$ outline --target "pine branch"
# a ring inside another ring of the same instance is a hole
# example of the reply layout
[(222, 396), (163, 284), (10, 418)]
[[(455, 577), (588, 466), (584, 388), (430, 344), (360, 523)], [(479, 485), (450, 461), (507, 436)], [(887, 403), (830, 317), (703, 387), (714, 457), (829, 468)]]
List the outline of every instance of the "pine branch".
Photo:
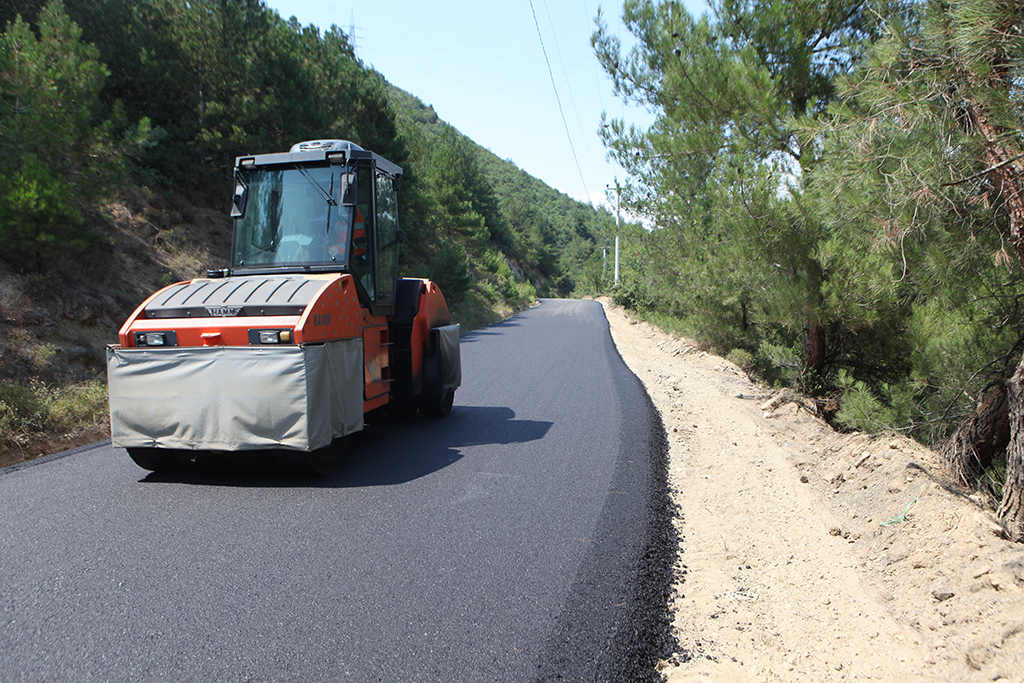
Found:
[(983, 176), (993, 171), (997, 170), (1023, 158), (1024, 158), (1024, 153), (1022, 153), (990, 167), (962, 179), (941, 184), (941, 187), (947, 187), (960, 185)]

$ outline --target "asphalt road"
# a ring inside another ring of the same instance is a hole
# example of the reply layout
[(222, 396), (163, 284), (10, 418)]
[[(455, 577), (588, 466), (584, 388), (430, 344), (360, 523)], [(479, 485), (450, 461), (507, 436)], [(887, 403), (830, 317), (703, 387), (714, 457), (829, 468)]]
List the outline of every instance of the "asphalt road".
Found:
[(601, 681), (655, 680), (655, 659), (668, 653), (667, 606), (673, 543), (664, 476), (664, 442), (658, 418), (642, 388), (617, 355), (598, 302), (545, 300), (538, 308), (462, 337), (463, 382), (450, 417), (379, 420), (351, 439), (348, 465), (322, 481), (250, 471), (147, 475), (122, 451), (103, 443), (0, 472), (0, 680), (5, 681)]

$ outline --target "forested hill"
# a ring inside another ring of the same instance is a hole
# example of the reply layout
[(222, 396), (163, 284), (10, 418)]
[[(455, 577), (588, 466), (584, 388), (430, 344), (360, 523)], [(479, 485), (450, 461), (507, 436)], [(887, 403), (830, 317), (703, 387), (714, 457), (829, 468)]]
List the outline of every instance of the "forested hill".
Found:
[(102, 238), (104, 207), (111, 200), (140, 190), (167, 198), (173, 209), (182, 203), (223, 207), (230, 192), (230, 168), (235, 155), (285, 150), (296, 141), (319, 138), (347, 138), (404, 166), (402, 221), (407, 240), (402, 262), (405, 274), (429, 276), (442, 284), (454, 304), (479, 320), (485, 309), (521, 306), (539, 295), (569, 296), (588, 269), (593, 270), (596, 246), (608, 245), (615, 227), (612, 214), (574, 201), (487, 152), (449, 126), (414, 96), (396, 89), (356, 59), (345, 34), (334, 26), (325, 31), (286, 20), (257, 0), (230, 2), (81, 0), (71, 4), (20, 0), (0, 8), (3, 25), (3, 158), (11, 172), (0, 184), (0, 236), (5, 260), (19, 269), (45, 270), (58, 254), (85, 250)]
[(606, 273), (598, 247), (612, 243), (616, 220), (610, 212), (573, 201), (465, 138), (412, 95), (398, 90), (356, 58), (345, 33), (335, 27), (325, 30), (284, 19), (259, 0), (77, 0), (72, 3), (15, 0), (0, 4), (0, 270), (0, 442), (14, 430), (63, 428), (41, 407), (53, 398), (52, 388), (103, 376), (105, 344), (115, 341), (118, 327), (143, 299), (158, 288), (228, 264), (233, 159), (238, 155), (286, 150), (297, 141), (327, 138), (349, 139), (401, 165), (405, 173), (399, 198), (403, 234), (402, 275), (430, 277), (441, 284), (457, 320), (468, 326), (483, 324), (530, 304), (538, 296), (563, 296), (599, 288)]
[[(449, 215), (438, 219), (447, 224), (437, 242), (444, 247), (444, 237), (451, 236), (464, 247), (476, 273), (475, 289), (493, 299), (490, 284), (506, 289), (505, 297), (511, 297), (511, 279), (498, 257), (503, 255), (518, 281), (531, 283), (542, 296), (566, 296), (575, 292), (592, 293), (601, 291), (611, 276), (599, 248), (614, 243), (615, 219), (609, 211), (576, 201), (473, 142), (440, 118), (435, 110), (415, 96), (388, 83), (388, 95), (397, 112), (400, 130), (409, 147), (411, 164), (426, 176), (417, 179), (424, 182)], [(634, 233), (642, 229), (638, 226), (626, 225), (621, 229)], [(502, 274), (497, 283), (491, 279), (496, 267)], [(486, 239), (478, 243), (473, 236), (486, 233)], [(564, 163), (568, 160), (552, 158), (551, 163)]]

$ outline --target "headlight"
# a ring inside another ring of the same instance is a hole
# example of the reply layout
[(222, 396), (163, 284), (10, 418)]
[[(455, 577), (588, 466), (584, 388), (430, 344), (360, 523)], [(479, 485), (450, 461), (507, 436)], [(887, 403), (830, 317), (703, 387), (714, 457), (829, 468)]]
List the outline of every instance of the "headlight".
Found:
[(135, 332), (135, 345), (138, 347), (149, 347), (176, 346), (176, 334), (173, 332)]
[(249, 341), (250, 345), (263, 345), (290, 344), (293, 340), (293, 335), (292, 330), (288, 329), (260, 330), (249, 329)]

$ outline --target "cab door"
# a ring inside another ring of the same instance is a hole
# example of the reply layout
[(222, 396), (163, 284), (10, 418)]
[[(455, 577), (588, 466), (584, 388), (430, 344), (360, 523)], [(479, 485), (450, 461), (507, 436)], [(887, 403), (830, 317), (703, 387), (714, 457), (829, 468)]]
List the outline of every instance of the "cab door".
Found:
[(376, 198), (375, 217), (378, 254), (377, 275), (378, 273), (377, 294), (375, 300), (374, 313), (380, 315), (393, 315), (398, 269), (398, 247), (401, 235), (399, 230), (396, 182), (394, 177), (377, 170), (375, 174), (375, 194)]
[(370, 166), (359, 169), (357, 176), (357, 196), (356, 211), (353, 233), (350, 267), (360, 285), (361, 295), (373, 315), (393, 315), (398, 266), (398, 247), (401, 237), (398, 225), (398, 207), (395, 177)]

